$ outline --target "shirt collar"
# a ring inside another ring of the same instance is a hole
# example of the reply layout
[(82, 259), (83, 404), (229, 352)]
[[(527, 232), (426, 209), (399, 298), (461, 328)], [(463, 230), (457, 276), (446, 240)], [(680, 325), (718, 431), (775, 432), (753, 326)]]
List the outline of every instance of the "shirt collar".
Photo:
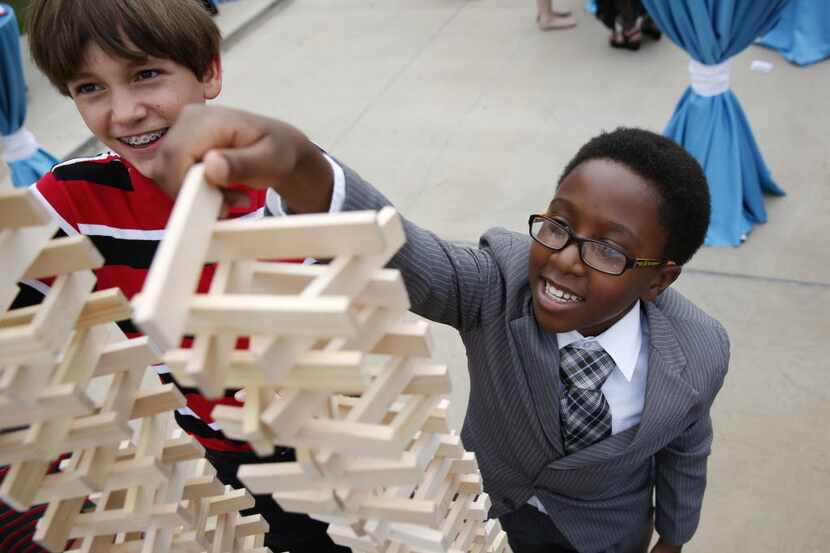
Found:
[(575, 330), (563, 333), (557, 333), (557, 341), (560, 349), (568, 345), (583, 342), (596, 341), (612, 358), (626, 380), (630, 382), (634, 372), (642, 344), (641, 317), (640, 301), (638, 299), (634, 306), (618, 321), (603, 333), (596, 337), (585, 337), (579, 332)]

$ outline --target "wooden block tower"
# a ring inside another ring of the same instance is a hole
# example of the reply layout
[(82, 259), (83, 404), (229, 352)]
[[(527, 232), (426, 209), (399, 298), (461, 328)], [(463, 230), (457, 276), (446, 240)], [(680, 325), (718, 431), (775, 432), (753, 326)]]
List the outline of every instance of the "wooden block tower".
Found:
[[(186, 405), (183, 396), (171, 385), (161, 385), (149, 365), (158, 360), (147, 338), (127, 339), (114, 322), (130, 318), (130, 305), (117, 289), (93, 292), (96, 279), (92, 271), (104, 262), (85, 236), (53, 239), (58, 227), (29, 189), (0, 190), (0, 317), (0, 465), (10, 466), (0, 488), (0, 498), (15, 509), (26, 510), (34, 504), (49, 503), (35, 533), (35, 541), (53, 552), (64, 551), (68, 543), (75, 549), (92, 552), (260, 552), (267, 525), (259, 516), (241, 517), (237, 511), (253, 505), (253, 498), (244, 490), (228, 490), (217, 481), (200, 445), (174, 428), (172, 410)], [(22, 280), (46, 291), (43, 303), (32, 307), (10, 309)], [(65, 456), (60, 472), (50, 472), (51, 460)]]
[[(249, 441), (260, 455), (271, 454), (275, 444), (297, 448), (297, 462), (242, 466), (237, 476), (254, 494), (271, 493), (285, 510), (304, 512), (331, 524), (329, 533), (336, 542), (358, 551), (385, 553), (506, 552), (506, 537), (496, 520), (486, 520), (489, 505), (473, 454), (466, 451), (447, 425), (449, 382), (446, 366), (432, 364), (426, 323), (404, 321), (410, 303), (399, 272), (383, 268), (405, 241), (402, 224), (395, 210), (243, 220), (217, 221), (222, 195), (204, 182), (202, 169), (196, 166), (185, 181), (141, 295), (134, 299), (134, 322), (166, 353), (163, 359), (180, 383), (198, 387), (207, 397), (218, 397), (228, 388), (245, 389), (244, 407), (218, 406), (212, 414), (227, 436)], [(193, 294), (204, 263), (218, 264), (208, 294)], [(195, 336), (192, 350), (176, 349), (185, 333)], [(280, 263), (274, 259), (312, 258), (320, 262), (312, 264)], [(249, 350), (234, 349), (239, 337), (250, 338)]]

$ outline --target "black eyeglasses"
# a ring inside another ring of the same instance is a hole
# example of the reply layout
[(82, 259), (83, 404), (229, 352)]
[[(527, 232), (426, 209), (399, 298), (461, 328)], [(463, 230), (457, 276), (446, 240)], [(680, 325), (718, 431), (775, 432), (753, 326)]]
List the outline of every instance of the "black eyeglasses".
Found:
[(535, 214), (530, 216), (528, 222), (530, 236), (541, 245), (555, 251), (563, 250), (571, 241), (577, 244), (581, 260), (588, 266), (598, 271), (611, 275), (617, 276), (632, 268), (658, 267), (676, 264), (672, 261), (638, 258), (631, 257), (612, 245), (602, 242), (577, 236), (566, 226), (544, 215)]

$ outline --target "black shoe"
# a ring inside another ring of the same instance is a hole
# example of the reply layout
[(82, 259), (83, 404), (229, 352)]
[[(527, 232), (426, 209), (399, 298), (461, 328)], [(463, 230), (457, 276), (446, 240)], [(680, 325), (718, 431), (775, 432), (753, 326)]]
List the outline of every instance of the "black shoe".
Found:
[(658, 27), (651, 17), (646, 16), (643, 23), (642, 28), (642, 33), (656, 41), (660, 40), (662, 36), (662, 33)]

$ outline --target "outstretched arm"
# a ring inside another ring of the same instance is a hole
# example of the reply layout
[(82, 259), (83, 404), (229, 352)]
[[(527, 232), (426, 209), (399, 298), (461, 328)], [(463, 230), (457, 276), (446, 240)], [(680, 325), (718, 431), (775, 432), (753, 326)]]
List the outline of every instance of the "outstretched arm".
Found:
[[(233, 184), (242, 184), (255, 188), (273, 187), (296, 213), (327, 212), (330, 204), (332, 192), (332, 170), (322, 153), (301, 131), (286, 123), (235, 109), (189, 105), (183, 109), (176, 122), (166, 135), (159, 151), (160, 161), (151, 177), (171, 196), (176, 197), (187, 170), (201, 160), (205, 166), (205, 176), (211, 184), (225, 189)], [(236, 200), (231, 190), (225, 196), (230, 203)]]
[[(188, 106), (165, 137), (156, 174), (151, 175), (171, 196), (175, 196), (187, 170), (199, 160), (205, 164), (205, 176), (210, 183), (225, 189), (232, 183), (258, 188), (274, 187), (292, 213), (328, 212), (333, 190), (332, 167), (319, 149), (300, 131), (285, 123), (238, 110), (214, 107)], [(480, 321), (483, 296), (499, 289), (499, 274), (489, 253), (482, 249), (460, 246), (441, 239), (405, 219), (406, 244), (389, 264), (401, 271), (411, 298), (413, 311), (435, 321), (461, 328), (470, 328)], [(345, 210), (376, 210), (391, 204), (384, 196), (345, 166)]]

